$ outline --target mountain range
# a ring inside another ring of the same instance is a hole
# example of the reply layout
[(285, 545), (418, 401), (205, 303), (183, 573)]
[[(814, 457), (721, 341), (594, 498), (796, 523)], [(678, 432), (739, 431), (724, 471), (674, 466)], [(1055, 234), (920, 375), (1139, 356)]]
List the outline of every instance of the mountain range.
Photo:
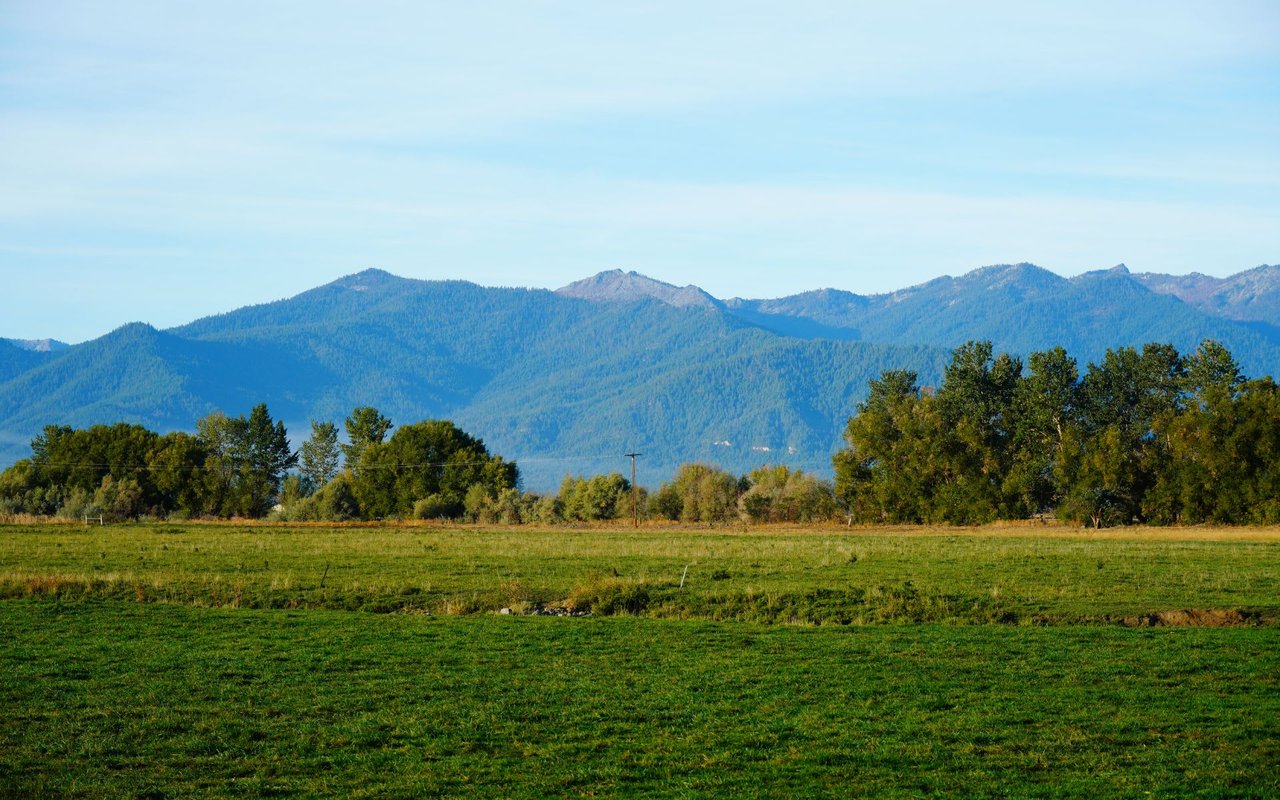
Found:
[(717, 299), (696, 286), (676, 287), (633, 272), (607, 271), (555, 291), (483, 287), (463, 281), (421, 281), (370, 269), (281, 301), (234, 310), (164, 331), (136, 322), (82, 344), (0, 339), (0, 465), (29, 455), (29, 441), (44, 425), (134, 421), (157, 430), (194, 429), (195, 420), (217, 408), (236, 415), (264, 401), (300, 443), (311, 419), (340, 422), (357, 405), (373, 405), (399, 424), (446, 416), (520, 465), (527, 489), (551, 490), (564, 475), (625, 469), (624, 452), (640, 452), (640, 482), (655, 486), (683, 462), (703, 459), (740, 473), (765, 463), (783, 463), (827, 475), (846, 420), (873, 377), (890, 368), (914, 368), (925, 385), (938, 383), (951, 349), (969, 339), (990, 339), (997, 349), (1022, 354), (1061, 344), (1084, 365), (1112, 347), (1162, 341), (1188, 353), (1205, 337), (1226, 343), (1249, 375), (1275, 374), (1280, 366), (1280, 267), (1264, 266), (1226, 278), (1129, 273), (1124, 265), (1067, 279), (1028, 263), (987, 267), (886, 294), (864, 296), (830, 288), (772, 300)]

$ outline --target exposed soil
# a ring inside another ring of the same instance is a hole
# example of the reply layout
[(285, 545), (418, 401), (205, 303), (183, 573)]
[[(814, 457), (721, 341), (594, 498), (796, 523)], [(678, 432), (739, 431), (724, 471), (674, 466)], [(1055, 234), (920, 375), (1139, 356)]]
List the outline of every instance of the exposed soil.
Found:
[(1121, 624), (1127, 627), (1177, 626), (1184, 627), (1196, 626), (1201, 627), (1229, 627), (1256, 624), (1260, 621), (1260, 616), (1255, 612), (1244, 612), (1237, 609), (1182, 609), (1180, 610), (1163, 611), (1126, 617), (1121, 620)]

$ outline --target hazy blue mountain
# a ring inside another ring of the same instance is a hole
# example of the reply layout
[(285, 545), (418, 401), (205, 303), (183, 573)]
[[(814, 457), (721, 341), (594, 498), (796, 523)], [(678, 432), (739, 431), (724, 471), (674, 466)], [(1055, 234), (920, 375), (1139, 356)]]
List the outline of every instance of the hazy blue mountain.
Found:
[(567, 473), (624, 470), (626, 451), (640, 450), (642, 481), (654, 486), (683, 461), (709, 460), (739, 472), (774, 461), (826, 473), (846, 420), (871, 379), (887, 368), (915, 368), (924, 384), (937, 384), (952, 347), (972, 338), (992, 339), (997, 348), (1022, 354), (1061, 343), (1084, 364), (1114, 346), (1167, 340), (1188, 351), (1206, 336), (1223, 340), (1252, 375), (1277, 373), (1280, 349), (1266, 322), (1217, 317), (1174, 296), (1153, 291), (1122, 267), (1066, 279), (1028, 264), (985, 268), (884, 295), (862, 296), (831, 288), (773, 300), (717, 300), (696, 287), (675, 287), (634, 273), (606, 272), (556, 291), (482, 287), (462, 281), (418, 281), (370, 269), (281, 301), (238, 309), (162, 332), (136, 322), (87, 343), (41, 353), (0, 341), (0, 464), (26, 456), (30, 439), (45, 425), (133, 421), (161, 430), (193, 429), (196, 419), (218, 408), (237, 415), (264, 401), (298, 438), (306, 436), (309, 419), (341, 421), (356, 405), (374, 405), (400, 424), (431, 417), (450, 417), (503, 455), (519, 461), (529, 488), (550, 489)]
[(12, 343), (12, 340), (0, 339), (0, 384), (33, 368), (45, 360), (45, 354), (20, 347)]
[(27, 454), (26, 442), (44, 425), (131, 420), (162, 430), (192, 428), (196, 419), (218, 407), (235, 415), (264, 400), (297, 436), (305, 436), (309, 418), (339, 421), (356, 405), (373, 404), (399, 424), (437, 416), (450, 417), (504, 455), (519, 460), (529, 487), (553, 488), (565, 473), (626, 468), (622, 454), (633, 448), (645, 453), (641, 468), (651, 484), (668, 475), (683, 461), (704, 457), (741, 472), (766, 462), (783, 462), (826, 472), (845, 420), (870, 379), (889, 367), (912, 365), (934, 382), (947, 357), (945, 350), (782, 338), (709, 307), (648, 299), (594, 302), (540, 290), (482, 288), (469, 283), (406, 280), (372, 269), (276, 303), (247, 307), (163, 332), (136, 323), (74, 348), (0, 386), (0, 426), (5, 432), (7, 462)]
[(0, 385), (5, 382), (43, 363), (70, 346), (65, 343), (51, 339), (35, 339), (29, 340), (0, 338)]
[(272, 408), (282, 414), (302, 412), (302, 407), (291, 399), (313, 379), (312, 370), (299, 370), (270, 342), (227, 343), (189, 339), (133, 322), (95, 340), (71, 348), (0, 386), (0, 419), (5, 429), (37, 432), (46, 424), (86, 425), (114, 421), (136, 422), (163, 429), (192, 428), (196, 418), (216, 409), (248, 409), (266, 395), (272, 396)]
[(9, 344), (23, 350), (42, 353), (56, 352), (65, 349), (70, 346), (67, 343), (52, 339), (47, 338), (43, 339), (10, 339), (0, 338), (0, 342)]
[(627, 302), (651, 299), (680, 308), (694, 307), (711, 308), (718, 307), (720, 303), (700, 288), (692, 285), (680, 287), (650, 278), (632, 271), (611, 270), (574, 282), (555, 291), (558, 295), (594, 301)]
[(1273, 326), (1280, 326), (1280, 265), (1264, 265), (1224, 278), (1218, 278), (1197, 273), (1181, 276), (1174, 276), (1151, 273), (1134, 274), (1134, 278), (1156, 293), (1172, 295), (1205, 312), (1235, 320), (1261, 322)]
[(851, 339), (900, 344), (924, 344), (954, 347), (970, 339), (991, 339), (996, 349), (1024, 354), (1059, 343), (1083, 363), (1100, 358), (1109, 347), (1141, 345), (1151, 341), (1171, 342), (1181, 350), (1192, 351), (1204, 337), (1218, 339), (1229, 347), (1250, 374), (1274, 374), (1280, 367), (1280, 339), (1275, 328), (1263, 322), (1244, 322), (1209, 313), (1167, 293), (1156, 293), (1121, 266), (1068, 279), (1029, 264), (984, 267), (957, 278), (945, 277), (889, 294), (860, 296), (828, 289), (775, 300), (729, 300), (725, 305), (730, 314), (785, 335), (808, 338)]

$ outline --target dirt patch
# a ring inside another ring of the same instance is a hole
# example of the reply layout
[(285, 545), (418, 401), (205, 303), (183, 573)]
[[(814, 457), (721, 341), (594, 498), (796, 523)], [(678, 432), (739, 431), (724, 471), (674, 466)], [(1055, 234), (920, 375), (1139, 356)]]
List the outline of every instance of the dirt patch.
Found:
[(1182, 609), (1180, 610), (1163, 611), (1126, 617), (1121, 620), (1121, 624), (1127, 627), (1146, 627), (1167, 626), (1229, 627), (1256, 624), (1259, 620), (1259, 615), (1251, 612), (1245, 612), (1235, 609)]

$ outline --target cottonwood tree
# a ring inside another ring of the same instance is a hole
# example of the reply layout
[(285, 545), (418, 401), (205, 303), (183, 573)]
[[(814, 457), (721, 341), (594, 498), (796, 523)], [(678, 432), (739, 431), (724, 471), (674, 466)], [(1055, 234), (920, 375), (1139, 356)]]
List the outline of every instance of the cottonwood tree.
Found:
[(488, 452), (482, 441), (461, 430), (448, 420), (428, 420), (399, 428), (385, 443), (372, 442), (365, 444), (358, 463), (354, 466), (352, 483), (355, 496), (364, 515), (374, 518), (411, 516), (418, 505), (429, 516), (456, 518), (462, 515), (468, 490), (475, 484), (485, 486), (493, 497), (502, 489), (517, 487), (518, 475), (516, 465)]
[(311, 437), (303, 444), (299, 452), (300, 470), (304, 478), (302, 489), (305, 495), (318, 490), (330, 481), (337, 472), (340, 455), (337, 440), (337, 427), (332, 423), (327, 421), (321, 422), (311, 421)]
[(1077, 364), (1060, 346), (1047, 351), (1032, 353), (1028, 358), (1029, 373), (1018, 383), (1014, 396), (1013, 451), (1005, 484), (1006, 494), (1016, 498), (1025, 511), (1031, 513), (1041, 512), (1054, 507), (1061, 500), (1053, 469), (1062, 461), (1064, 444), (1069, 431), (1079, 427), (1078, 410), (1079, 376)]
[(614, 519), (630, 509), (628, 503), (631, 491), (630, 482), (619, 473), (615, 472), (608, 475), (597, 475), (589, 478), (578, 476), (566, 476), (561, 485), (557, 497), (561, 515), (565, 520), (590, 521)]
[(347, 468), (354, 472), (358, 469), (363, 453), (367, 447), (383, 443), (386, 434), (393, 427), (392, 422), (373, 407), (363, 406), (354, 409), (351, 415), (345, 421), (348, 444), (340, 445)]
[(771, 465), (755, 469), (747, 476), (747, 487), (742, 491), (739, 503), (741, 511), (754, 522), (814, 522), (829, 519), (834, 515), (834, 501), (831, 485), (799, 470), (793, 470), (784, 465)]
[(251, 410), (249, 417), (229, 417), (221, 412), (215, 412), (198, 421), (198, 438), (208, 454), (205, 467), (205, 510), (223, 516), (238, 515), (252, 517), (262, 516), (272, 506), (286, 471), (297, 464), (298, 455), (290, 449), (286, 428), (282, 422), (273, 421), (266, 405), (260, 403)]
[(693, 463), (681, 465), (672, 480), (659, 488), (655, 501), (658, 512), (668, 518), (687, 522), (724, 523), (737, 518), (738, 480), (726, 471), (710, 465)]

